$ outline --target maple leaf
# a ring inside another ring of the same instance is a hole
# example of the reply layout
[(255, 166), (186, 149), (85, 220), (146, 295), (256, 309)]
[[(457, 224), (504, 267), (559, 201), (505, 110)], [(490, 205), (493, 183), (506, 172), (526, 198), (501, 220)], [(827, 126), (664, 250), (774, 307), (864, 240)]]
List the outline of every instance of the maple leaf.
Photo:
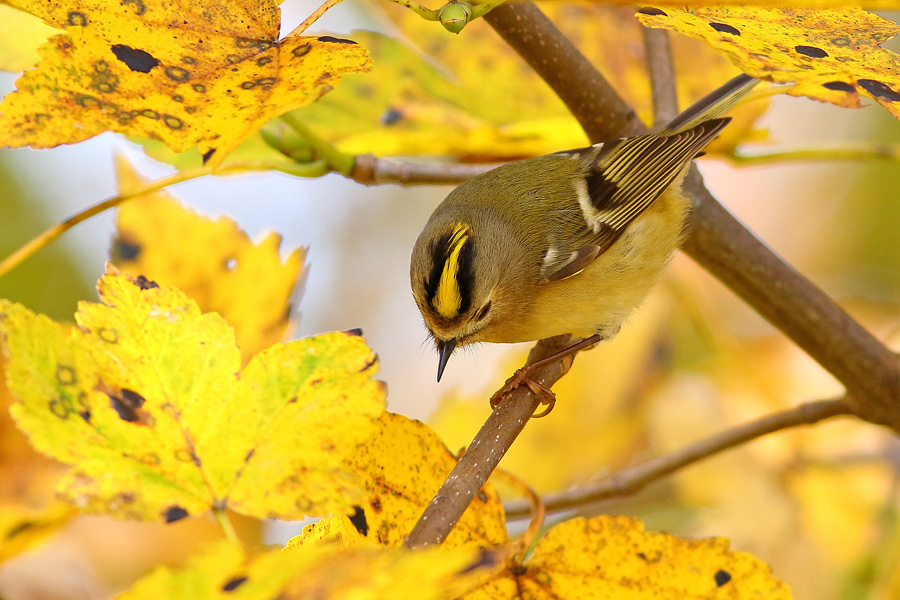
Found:
[(418, 600), (448, 600), (458, 597), (497, 571), (502, 566), (502, 552), (488, 553), (472, 548), (433, 547), (423, 551), (377, 548), (349, 550), (334, 545), (248, 552), (235, 545), (221, 542), (191, 559), (184, 568), (159, 567), (141, 579), (129, 590), (117, 596), (115, 600), (139, 600), (215, 598), (268, 599), (276, 597), (287, 600), (313, 598), (321, 599), (354, 598), (360, 600), (375, 600), (385, 598), (414, 598)]
[(162, 517), (167, 523), (210, 508), (229, 508), (249, 516), (294, 519), (313, 514), (349, 513), (366, 496), (354, 474), (343, 466), (343, 458), (375, 429), (375, 419), (384, 409), (384, 385), (369, 378), (377, 368), (377, 357), (356, 334), (332, 333), (274, 346), (256, 355), (242, 371), (232, 328), (216, 313), (201, 314), (196, 303), (174, 288), (162, 288), (146, 279), (107, 274), (97, 284), (101, 303), (81, 303), (75, 317), (79, 327), (70, 330), (9, 301), (0, 301), (0, 331), (9, 360), (6, 382), (18, 401), (10, 411), (35, 448), (73, 466), (59, 484), (60, 496), (86, 511), (147, 520)]
[(860, 107), (860, 95), (874, 99), (896, 117), (900, 117), (900, 56), (885, 49), (880, 45), (900, 32), (895, 23), (859, 9), (819, 10), (799, 8), (772, 9), (760, 8), (658, 9), (650, 8), (637, 15), (646, 26), (666, 28), (700, 39), (727, 56), (747, 74), (777, 83), (795, 83), (786, 92), (791, 95), (804, 96), (850, 108)]
[[(354, 472), (366, 489), (366, 501), (357, 505), (352, 516), (332, 517), (306, 527), (301, 535), (294, 538), (289, 546), (339, 540), (347, 547), (361, 546), (363, 540), (384, 546), (397, 546), (401, 544), (425, 508), (456, 463), (456, 459), (431, 429), (423, 423), (397, 414), (385, 412), (379, 419), (377, 432), (358, 447), (356, 452), (345, 460), (346, 467)], [(503, 509), (494, 486), (487, 483), (476, 496), (444, 543), (450, 546), (474, 545), (481, 548), (501, 545), (508, 541)]]
[(267, 121), (291, 109), (313, 102), (339, 82), (343, 73), (367, 71), (371, 64), (365, 50), (353, 41), (331, 36), (279, 38), (280, 10), (273, 0), (252, 0), (240, 3), (212, 2), (208, 0), (96, 0), (90, 3), (16, 0), (10, 4), (42, 18), (47, 24), (67, 32), (54, 36), (38, 49), (42, 60), (17, 80), (17, 91), (8, 95), (0, 106), (0, 145), (42, 148), (78, 142), (108, 130), (162, 141), (177, 153), (197, 146), (208, 163), (214, 166)]
[[(160, 192), (128, 201), (117, 210), (117, 233), (110, 252), (116, 267), (134, 276), (143, 275), (163, 285), (177, 287), (197, 302), (200, 310), (218, 312), (233, 327), (245, 362), (258, 352), (282, 340), (290, 323), (291, 296), (298, 282), (306, 276), (305, 249), (295, 249), (282, 261), (279, 250), (282, 237), (272, 232), (255, 245), (233, 220), (223, 217), (216, 219), (205, 218), (186, 208), (166, 193)], [(145, 182), (122, 156), (115, 161), (120, 193), (125, 193)]]
[(529, 598), (535, 600), (570, 598), (605, 600), (624, 598), (655, 598), (661, 600), (707, 600), (718, 599), (747, 600), (753, 599), (788, 600), (792, 597), (789, 588), (772, 574), (769, 566), (747, 553), (730, 551), (728, 541), (720, 538), (694, 540), (682, 539), (670, 534), (644, 531), (641, 521), (627, 517), (597, 516), (589, 519), (575, 518), (556, 525), (538, 543), (528, 560), (498, 576), (483, 586), (464, 596), (464, 600)]

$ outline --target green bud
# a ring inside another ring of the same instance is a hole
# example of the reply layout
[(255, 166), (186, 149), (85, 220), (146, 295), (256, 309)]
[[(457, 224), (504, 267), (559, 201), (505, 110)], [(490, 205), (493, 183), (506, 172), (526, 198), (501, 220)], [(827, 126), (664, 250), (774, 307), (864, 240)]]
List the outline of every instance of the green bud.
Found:
[(441, 8), (439, 15), (439, 19), (445, 29), (452, 33), (458, 34), (465, 26), (469, 21), (471, 5), (467, 3), (452, 0)]

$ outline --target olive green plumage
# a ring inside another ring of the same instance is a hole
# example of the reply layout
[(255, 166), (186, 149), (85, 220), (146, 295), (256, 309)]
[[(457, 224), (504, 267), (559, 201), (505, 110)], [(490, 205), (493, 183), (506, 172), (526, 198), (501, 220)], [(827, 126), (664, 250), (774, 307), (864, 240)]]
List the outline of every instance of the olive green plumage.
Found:
[(691, 161), (730, 120), (717, 118), (758, 82), (741, 75), (683, 113), (661, 132), (510, 163), (474, 178), (457, 187), (434, 211), (413, 248), (410, 273), (413, 295), (439, 351), (438, 380), (455, 346), (476, 342), (522, 342), (563, 334), (614, 336), (629, 313), (642, 302), (680, 242), (688, 201), (680, 194), (681, 181)]

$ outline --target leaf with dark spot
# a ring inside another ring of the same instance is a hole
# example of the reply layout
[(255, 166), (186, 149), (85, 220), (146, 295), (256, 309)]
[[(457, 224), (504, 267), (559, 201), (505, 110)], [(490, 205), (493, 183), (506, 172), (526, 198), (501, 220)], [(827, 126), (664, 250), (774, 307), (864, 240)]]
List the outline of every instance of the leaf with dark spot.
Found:
[(733, 578), (729, 572), (720, 569), (715, 573), (714, 578), (716, 583), (719, 588), (729, 582)]
[(869, 79), (859, 79), (857, 82), (861, 87), (877, 98), (882, 98), (894, 102), (900, 100), (900, 93), (894, 90), (884, 83), (880, 81)]
[(248, 580), (248, 576), (239, 576), (231, 579), (223, 585), (221, 589), (225, 592), (230, 592), (236, 589)]
[(207, 163), (216, 151), (216, 149), (215, 148), (211, 148), (206, 152), (202, 155), (202, 161), (204, 165)]
[(132, 71), (144, 73), (148, 73), (154, 68), (159, 65), (159, 60), (154, 57), (148, 52), (125, 45), (121, 44), (114, 44), (111, 48), (116, 57), (122, 62), (126, 64)]
[(362, 328), (353, 328), (348, 330), (344, 333), (346, 333), (353, 336), (361, 337), (363, 336), (363, 332)]
[(136, 260), (140, 254), (141, 250), (141, 245), (136, 243), (132, 243), (118, 236), (113, 242), (110, 252), (111, 257), (115, 260), (130, 261)]
[(363, 536), (367, 536), (368, 532), (368, 526), (365, 513), (362, 507), (355, 505), (353, 514), (349, 516), (351, 522), (359, 533)]
[(37, 522), (29, 520), (24, 520), (19, 523), (8, 531), (7, 531), (5, 539), (8, 541), (28, 530), (34, 528), (39, 524)]
[(481, 548), (479, 557), (475, 561), (459, 571), (460, 575), (471, 572), (477, 569), (487, 568), (491, 568), (498, 564), (499, 557), (496, 553), (486, 548)]
[(357, 42), (349, 39), (341, 38), (330, 36), (319, 36), (317, 41), (345, 44), (357, 44)]
[(813, 58), (824, 58), (829, 56), (827, 52), (822, 49), (817, 47), (801, 45), (797, 45), (794, 49), (799, 53)]
[(143, 275), (138, 275), (134, 280), (134, 284), (143, 290), (146, 290), (155, 288), (159, 288), (159, 284), (154, 281), (150, 280)]
[(729, 25), (721, 23), (715, 22), (710, 22), (710, 26), (717, 31), (733, 35), (740, 36), (741, 34), (739, 30)]
[(143, 406), (145, 400), (139, 393), (123, 388), (119, 394), (112, 392), (107, 392), (111, 402), (111, 406), (122, 420), (132, 423), (139, 422), (146, 425), (144, 417), (150, 415), (142, 415), (141, 406)]
[(176, 505), (173, 505), (166, 509), (163, 515), (166, 523), (171, 523), (182, 519), (188, 516), (189, 513), (183, 508)]
[(645, 7), (638, 10), (638, 13), (647, 15), (652, 16), (663, 16), (667, 17), (669, 15), (662, 10), (654, 7)]
[(822, 84), (822, 86), (830, 90), (847, 92), (852, 93), (856, 91), (854, 87), (850, 84), (842, 81), (833, 81)]

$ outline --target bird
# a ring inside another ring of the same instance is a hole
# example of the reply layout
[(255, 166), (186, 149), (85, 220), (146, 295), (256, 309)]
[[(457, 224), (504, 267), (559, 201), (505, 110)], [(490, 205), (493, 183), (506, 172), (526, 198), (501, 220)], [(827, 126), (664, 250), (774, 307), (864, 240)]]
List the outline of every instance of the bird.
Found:
[(679, 114), (658, 132), (607, 141), (582, 148), (511, 162), (471, 178), (454, 189), (435, 209), (413, 246), (410, 265), (412, 294), (438, 352), (438, 383), (455, 348), (474, 343), (513, 343), (537, 340), (563, 334), (608, 340), (615, 336), (630, 313), (643, 302), (681, 242), (690, 201), (681, 193), (681, 184), (690, 164), (731, 120), (722, 116), (760, 81), (741, 74)]

